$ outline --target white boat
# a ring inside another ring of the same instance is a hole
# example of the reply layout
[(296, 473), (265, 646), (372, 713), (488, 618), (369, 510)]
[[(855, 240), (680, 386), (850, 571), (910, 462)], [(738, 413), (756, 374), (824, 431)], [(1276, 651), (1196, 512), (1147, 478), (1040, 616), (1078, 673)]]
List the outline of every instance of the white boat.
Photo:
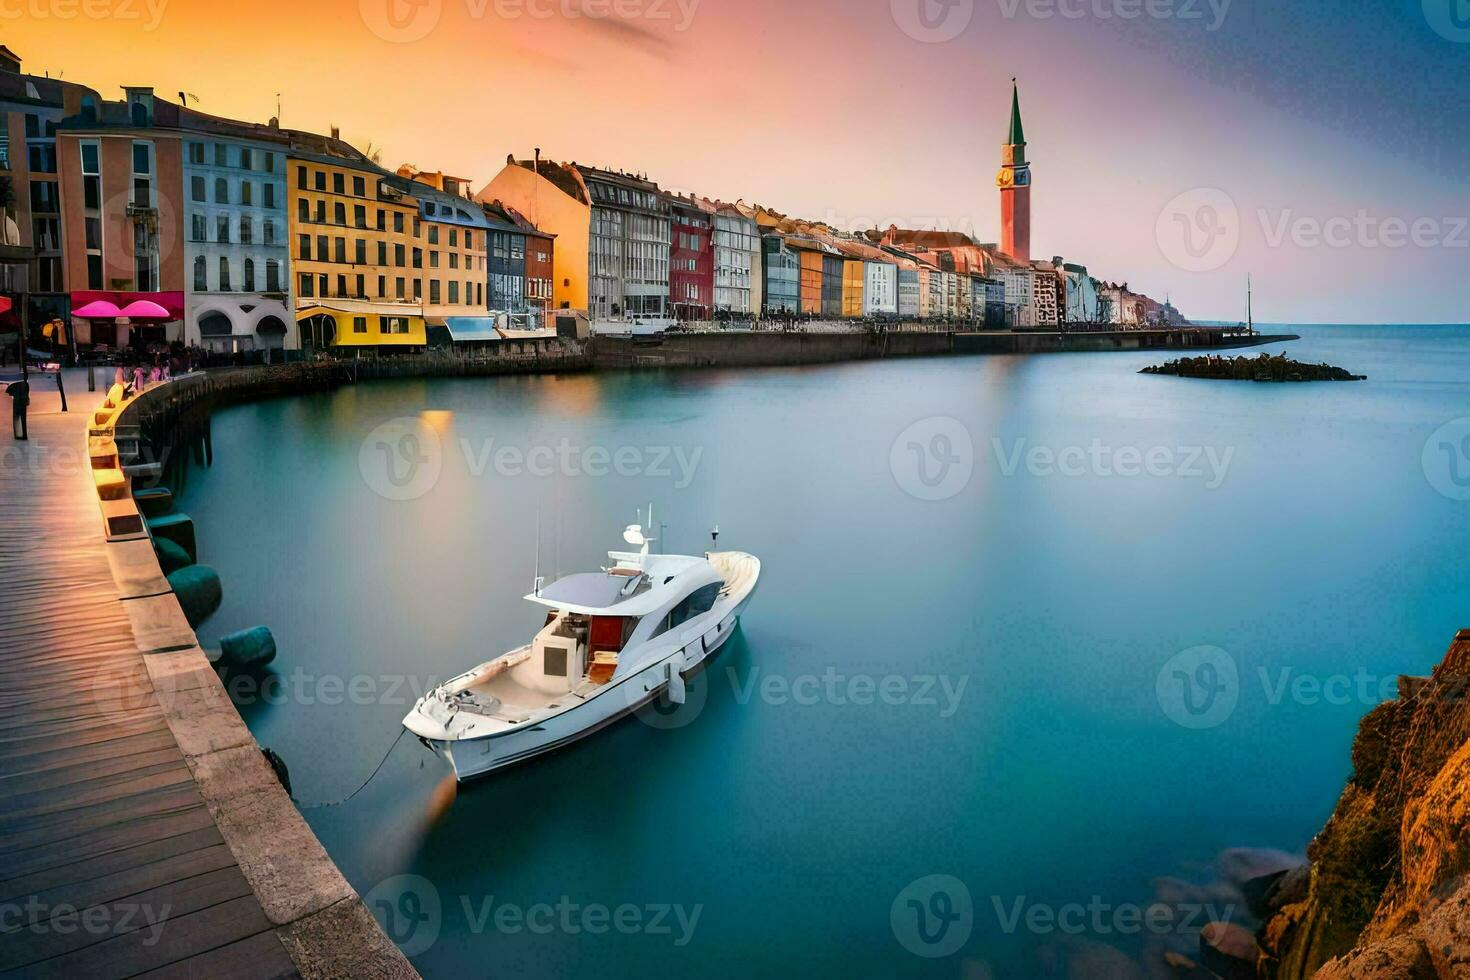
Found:
[(403, 721), (405, 728), (452, 765), (459, 780), (478, 776), (564, 746), (593, 733), (659, 697), (682, 705), (686, 677), (702, 668), (729, 639), (757, 584), (761, 565), (757, 558), (741, 552), (712, 552), (700, 557), (648, 553), (651, 539), (637, 523), (626, 528), (623, 538), (639, 552), (610, 552), (611, 567), (598, 572), (573, 575), (533, 591), (526, 599), (548, 609), (545, 625), (530, 644), (474, 668), (422, 697)]

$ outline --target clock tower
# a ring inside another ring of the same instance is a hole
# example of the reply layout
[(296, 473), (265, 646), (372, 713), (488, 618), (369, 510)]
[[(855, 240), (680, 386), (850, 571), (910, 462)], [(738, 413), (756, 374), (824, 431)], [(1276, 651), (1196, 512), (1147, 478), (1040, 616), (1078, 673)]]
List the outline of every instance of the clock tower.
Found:
[(1030, 213), (1031, 173), (1025, 154), (1026, 143), (1021, 118), (1015, 79), (1013, 79), (1013, 95), (1008, 138), (1002, 149), (1002, 166), (997, 176), (1001, 199), (1001, 227), (1000, 250), (1018, 262), (1030, 263)]

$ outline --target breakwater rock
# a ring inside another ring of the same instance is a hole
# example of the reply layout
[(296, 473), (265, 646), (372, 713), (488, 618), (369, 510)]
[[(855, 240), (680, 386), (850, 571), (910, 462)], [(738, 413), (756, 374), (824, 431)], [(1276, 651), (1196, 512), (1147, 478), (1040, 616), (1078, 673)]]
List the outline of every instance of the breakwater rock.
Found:
[(1176, 360), (1163, 364), (1144, 368), (1140, 373), (1218, 380), (1273, 382), (1349, 381), (1366, 380), (1366, 376), (1353, 374), (1341, 368), (1325, 364), (1309, 364), (1289, 359), (1284, 353), (1274, 356), (1263, 353), (1255, 357), (1223, 357), (1214, 355)]
[(1463, 630), (1430, 678), (1400, 678), (1398, 699), (1379, 705), (1363, 719), (1351, 753), (1354, 771), (1328, 823), (1309, 846), (1310, 873), (1305, 896), (1273, 912), (1257, 935), (1262, 951), (1259, 975), (1280, 980), (1368, 978), (1391, 980), (1470, 976), (1470, 630)]

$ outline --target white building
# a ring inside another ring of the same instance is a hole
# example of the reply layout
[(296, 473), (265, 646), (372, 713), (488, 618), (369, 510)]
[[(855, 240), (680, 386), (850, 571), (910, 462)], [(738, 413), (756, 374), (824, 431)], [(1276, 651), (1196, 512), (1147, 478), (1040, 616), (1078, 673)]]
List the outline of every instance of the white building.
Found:
[(186, 342), (225, 352), (270, 348), (298, 348), (300, 339), (294, 325), (284, 147), (218, 135), (191, 134), (185, 139), (183, 171), (185, 208)]
[(760, 313), (762, 305), (762, 244), (758, 224), (731, 205), (714, 204), (714, 309), (739, 316), (754, 316)]
[(864, 262), (865, 276), (863, 298), (863, 316), (890, 314), (896, 315), (898, 311), (898, 267), (892, 263), (868, 260)]

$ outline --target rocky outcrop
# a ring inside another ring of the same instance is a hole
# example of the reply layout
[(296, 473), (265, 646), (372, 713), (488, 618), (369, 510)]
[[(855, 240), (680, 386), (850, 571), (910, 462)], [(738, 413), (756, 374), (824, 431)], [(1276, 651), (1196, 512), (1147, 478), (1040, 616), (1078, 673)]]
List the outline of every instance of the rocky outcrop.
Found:
[(1354, 772), (1330, 820), (1307, 850), (1310, 866), (1304, 897), (1284, 903), (1264, 924), (1258, 936), (1262, 951), (1260, 975), (1281, 980), (1372, 978), (1399, 980), (1470, 977), (1470, 632), (1461, 631), (1430, 679), (1403, 679), (1398, 700), (1379, 705), (1364, 718), (1353, 747)]

